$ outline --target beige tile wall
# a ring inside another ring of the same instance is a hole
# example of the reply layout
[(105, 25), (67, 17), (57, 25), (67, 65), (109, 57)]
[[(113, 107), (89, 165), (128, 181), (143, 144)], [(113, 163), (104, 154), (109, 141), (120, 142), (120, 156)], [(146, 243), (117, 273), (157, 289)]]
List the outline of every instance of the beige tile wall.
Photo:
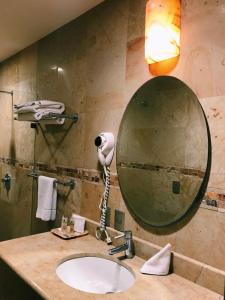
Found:
[[(71, 126), (69, 121), (61, 128), (38, 130), (35, 141), (35, 132), (25, 123), (13, 121), (10, 112), (10, 95), (0, 95), (1, 107), (0, 130), (0, 156), (10, 157), (20, 160), (33, 161), (47, 163), (52, 166), (61, 165), (72, 167), (99, 170), (94, 140), (99, 131), (111, 131), (117, 136), (120, 121), (126, 106), (134, 92), (147, 80), (153, 77), (144, 61), (144, 24), (145, 0), (107, 0), (101, 5), (41, 40), (0, 65), (0, 89), (15, 90), (14, 102), (17, 103), (30, 100), (37, 97), (63, 101), (66, 105), (68, 113), (78, 112), (79, 116), (78, 124)], [(170, 75), (178, 77), (191, 87), (198, 96), (207, 116), (212, 136), (212, 170), (208, 187), (213, 191), (225, 193), (225, 162), (224, 158), (225, 136), (224, 132), (225, 88), (224, 82), (225, 72), (224, 36), (225, 26), (224, 12), (225, 0), (215, 1), (199, 1), (183, 0), (182, 5), (182, 29), (181, 54), (177, 65)], [(117, 207), (126, 213), (125, 229), (132, 229), (136, 236), (161, 246), (169, 242), (177, 252), (223, 270), (225, 269), (225, 238), (225, 214), (201, 208), (191, 214), (179, 224), (166, 229), (146, 230), (136, 223), (127, 210), (118, 187), (112, 187), (110, 195), (111, 219), (112, 227), (114, 222), (114, 211)], [(94, 220), (99, 220), (98, 206), (102, 191), (102, 184), (78, 180), (76, 189), (69, 196), (65, 196), (66, 191), (60, 191), (59, 210), (61, 214), (76, 211)], [(34, 185), (33, 192), (32, 213), (32, 232), (47, 230), (48, 226), (35, 220), (36, 187)], [(25, 197), (27, 180), (25, 176), (15, 183), (24, 187), (23, 193), (15, 192), (14, 198)], [(116, 172), (115, 157), (112, 164), (112, 172)], [(57, 72), (56, 66), (62, 68), (64, 72)], [(27, 210), (26, 217), (31, 213)], [(20, 221), (16, 218), (15, 225)], [(28, 182), (31, 188), (32, 180)]]

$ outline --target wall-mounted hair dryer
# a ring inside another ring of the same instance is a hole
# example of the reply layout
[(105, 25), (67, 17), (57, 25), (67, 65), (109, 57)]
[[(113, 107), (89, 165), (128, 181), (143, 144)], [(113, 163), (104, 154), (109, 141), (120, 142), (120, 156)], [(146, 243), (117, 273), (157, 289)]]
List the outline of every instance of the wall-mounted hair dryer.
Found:
[(101, 214), (100, 225), (96, 230), (96, 238), (98, 239), (102, 239), (104, 238), (106, 240), (107, 244), (111, 244), (111, 239), (106, 229), (106, 221), (108, 209), (108, 202), (110, 186), (110, 169), (109, 167), (112, 161), (114, 152), (114, 137), (112, 133), (108, 132), (103, 132), (98, 135), (95, 140), (95, 144), (98, 148), (98, 154), (99, 162), (102, 164), (104, 172), (103, 181), (104, 179), (105, 188), (99, 207), (100, 211), (101, 209)]
[(114, 137), (112, 133), (108, 132), (103, 132), (98, 135), (95, 140), (95, 144), (98, 148), (98, 156), (100, 163), (104, 166), (108, 166), (111, 164), (114, 152)]

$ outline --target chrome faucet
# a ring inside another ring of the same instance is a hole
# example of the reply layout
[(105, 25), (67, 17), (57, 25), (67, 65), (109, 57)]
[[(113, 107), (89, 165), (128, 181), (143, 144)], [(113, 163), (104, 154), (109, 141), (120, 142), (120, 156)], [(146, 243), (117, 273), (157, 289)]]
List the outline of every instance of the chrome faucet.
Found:
[(134, 257), (135, 253), (133, 240), (132, 237), (132, 232), (130, 231), (124, 231), (124, 233), (114, 238), (117, 239), (123, 237), (124, 237), (125, 241), (125, 243), (121, 245), (116, 247), (109, 250), (109, 255), (113, 255), (122, 251), (125, 251), (125, 256), (126, 258), (130, 258)]

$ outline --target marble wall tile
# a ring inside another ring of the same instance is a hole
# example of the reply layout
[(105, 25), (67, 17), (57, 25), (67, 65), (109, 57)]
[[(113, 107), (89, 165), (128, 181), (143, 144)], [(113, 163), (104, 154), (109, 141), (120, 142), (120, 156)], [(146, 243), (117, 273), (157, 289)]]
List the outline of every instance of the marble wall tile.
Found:
[[(110, 212), (110, 226), (114, 228), (115, 228), (115, 209), (119, 210), (123, 212), (125, 212), (125, 205), (122, 199), (121, 193), (119, 187), (115, 187), (111, 186), (109, 195), (109, 199), (108, 206), (109, 206), (111, 211)], [(130, 229), (125, 226), (124, 230), (128, 230)], [(125, 221), (126, 219), (126, 214), (125, 216)]]
[(131, 98), (138, 88), (148, 80), (154, 77), (149, 72), (148, 66), (145, 62), (144, 57), (144, 37), (142, 34), (142, 36), (136, 38), (136, 39), (132, 40), (127, 43), (126, 65), (126, 103), (128, 103)]
[(18, 54), (16, 54), (16, 55), (12, 57), (1, 63), (0, 80), (0, 85), (1, 89), (7, 90), (11, 91), (18, 82), (19, 73), (18, 68)]
[(225, 107), (224, 101), (225, 97), (220, 95), (219, 97), (214, 97), (200, 98), (200, 102), (204, 110), (209, 126), (210, 134), (212, 145), (212, 161), (211, 168), (210, 177), (208, 185), (208, 188), (220, 189), (222, 193), (225, 187), (224, 179), (225, 173), (224, 174), (225, 164), (225, 160), (223, 154), (225, 150), (224, 138), (225, 140), (224, 129)]
[(14, 155), (15, 150), (14, 137), (15, 136), (13, 123), (12, 104), (12, 99), (11, 95), (0, 93), (1, 110), (0, 113), (0, 126), (3, 130), (0, 131), (1, 147), (1, 153), (6, 157), (15, 157), (15, 153)]
[(103, 192), (103, 186), (99, 184), (95, 184), (87, 182), (84, 181), (82, 185), (81, 207), (80, 211), (81, 215), (82, 215), (95, 221), (99, 221), (100, 217), (100, 213), (99, 206), (100, 202)]
[(84, 131), (85, 129), (84, 122), (85, 124), (85, 117), (86, 117), (84, 113), (80, 113), (78, 118), (79, 118), (77, 123), (74, 123), (70, 120), (66, 120), (64, 126), (47, 125), (41, 124), (36, 132), (36, 139), (34, 143), (35, 159), (36, 162), (40, 162), (47, 163), (51, 165), (64, 165), (74, 167), (83, 167), (84, 158), (83, 154), (84, 150), (83, 150), (85, 139)]
[(15, 56), (2, 63), (0, 81), (1, 79), (0, 89), (8, 91), (13, 91), (13, 98), (9, 95), (0, 93), (2, 110), (1, 110), (0, 127), (5, 129), (0, 132), (2, 143), (1, 153), (8, 157), (31, 160), (33, 157), (33, 141), (34, 135), (32, 130), (28, 130), (30, 124), (23, 122), (21, 123), (13, 120), (13, 104), (19, 103), (32, 100), (36, 96), (36, 46), (35, 45), (26, 49)]
[[(18, 81), (13, 90), (13, 104), (23, 103), (31, 100), (36, 99), (36, 83), (37, 61), (37, 46), (38, 45), (34, 44), (18, 54)], [(11, 147), (15, 152), (15, 158), (22, 160), (33, 160), (34, 154), (34, 144), (35, 132), (30, 127), (29, 122), (19, 122), (15, 120), (12, 125), (12, 141), (13, 143)]]
[(146, 1), (134, 0), (129, 0), (129, 13), (128, 26), (127, 41), (129, 42), (137, 39), (144, 36), (145, 28), (145, 9)]
[(224, 9), (224, 1), (205, 1), (182, 1), (182, 21), (181, 25), (182, 29), (181, 38), (181, 55), (179, 63), (174, 75), (185, 81), (195, 92), (200, 97), (207, 97), (224, 95), (225, 90), (223, 84), (224, 64), (223, 66), (224, 53), (222, 49), (224, 49), (224, 40), (222, 37), (224, 34), (224, 22), (225, 22), (223, 13)]
[(86, 21), (79, 18), (69, 24), (43, 39), (38, 44), (38, 57), (37, 80), (37, 91), (39, 98), (62, 101), (65, 105), (67, 114), (78, 113), (79, 119), (77, 123), (72, 126), (71, 121), (66, 120), (65, 125), (60, 127), (51, 126), (49, 127), (42, 126), (43, 130), (39, 130), (37, 134), (37, 139), (35, 145), (35, 157), (36, 161), (49, 162), (52, 164), (70, 165), (72, 166), (83, 167), (84, 131), (85, 116), (83, 112), (85, 107), (86, 85)]
[[(19, 53), (18, 58), (18, 80), (17, 85), (13, 88), (17, 91), (22, 93), (23, 94), (27, 95), (32, 94), (29, 96), (36, 96), (36, 83), (37, 61), (37, 44), (34, 44), (29, 47), (28, 47)], [(24, 103), (24, 98), (20, 100)], [(25, 101), (30, 101), (28, 100), (30, 99), (26, 100)]]
[(1, 164), (1, 171), (0, 178), (4, 177), (6, 173), (10, 174), (12, 177), (10, 190), (8, 192), (4, 187), (1, 182), (0, 191), (0, 239), (3, 240), (28, 235), (30, 234), (31, 215), (32, 201), (32, 184), (28, 179), (27, 181), (26, 171), (20, 168), (11, 166), (9, 165)]
[(177, 274), (191, 281), (196, 282), (200, 275), (202, 271), (202, 267), (200, 264), (192, 263), (191, 259), (185, 261), (182, 255), (173, 255), (172, 258), (172, 270)]
[(11, 157), (16, 159), (29, 161), (33, 161), (34, 157), (34, 151), (35, 133), (34, 129), (31, 129), (30, 124), (29, 122), (19, 122), (15, 120), (13, 121), (12, 130), (12, 135), (10, 147), (10, 153), (9, 157)]
[(185, 226), (177, 232), (176, 243), (175, 250), (179, 253), (181, 253), (187, 256), (208, 264), (224, 271), (225, 268), (224, 254), (225, 252), (225, 240), (220, 238), (225, 234), (225, 215), (221, 213), (213, 212), (215, 211), (200, 208), (190, 222)]
[(208, 267), (210, 268), (203, 268), (201, 273), (199, 277), (195, 282), (207, 288), (222, 294), (224, 293), (225, 281), (224, 274), (220, 273), (215, 273), (213, 269), (213, 268)]
[[(58, 220), (61, 220), (62, 215), (70, 217), (72, 213), (80, 214), (81, 207), (82, 189), (82, 184), (81, 180), (77, 179), (75, 181), (75, 188), (73, 189), (68, 188), (70, 187), (63, 187), (62, 185), (58, 185), (58, 208), (59, 206), (58, 213), (59, 214), (57, 217)], [(69, 180), (68, 176), (67, 178), (60, 177), (61, 180)]]
[[(84, 108), (85, 98), (86, 68), (86, 60), (84, 43), (86, 35), (85, 32), (85, 22), (80, 23), (79, 19), (75, 21), (41, 40), (38, 44), (37, 76), (37, 93), (39, 98), (44, 99), (56, 100), (65, 103), (67, 113), (78, 112), (76, 113), (82, 112)], [(78, 43), (80, 47), (76, 47)]]
[(86, 112), (113, 109), (117, 109), (123, 106), (123, 100), (125, 76), (125, 71), (126, 61), (125, 57), (126, 53), (127, 28), (128, 8), (128, 1), (119, 1), (107, 1), (100, 6), (98, 10), (91, 12), (90, 11), (87, 29), (87, 73), (87, 85)]

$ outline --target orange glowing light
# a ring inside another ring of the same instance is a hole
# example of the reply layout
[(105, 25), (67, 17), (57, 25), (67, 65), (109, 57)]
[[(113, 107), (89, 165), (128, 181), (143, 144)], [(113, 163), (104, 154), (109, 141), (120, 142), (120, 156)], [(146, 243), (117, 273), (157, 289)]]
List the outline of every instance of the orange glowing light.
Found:
[(145, 32), (145, 58), (148, 64), (152, 64), (172, 58), (179, 56), (180, 50), (180, 0), (148, 0), (146, 7)]

